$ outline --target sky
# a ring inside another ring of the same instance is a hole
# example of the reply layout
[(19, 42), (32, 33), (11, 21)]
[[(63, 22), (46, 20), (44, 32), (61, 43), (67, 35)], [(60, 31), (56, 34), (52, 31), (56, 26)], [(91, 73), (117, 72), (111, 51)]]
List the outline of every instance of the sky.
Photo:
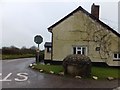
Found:
[(78, 7), (81, 6), (86, 10), (89, 12), (91, 12), (91, 5), (94, 3), (98, 5), (100, 5), (100, 20), (102, 21), (111, 27), (115, 30), (118, 31), (118, 0), (111, 1), (109, 0), (103, 1), (105, 0), (89, 0), (83, 1), (81, 0), (74, 2), (71, 0), (63, 0), (58, 1), (52, 0), (53, 1), (43, 0), (45, 1), (39, 0), (1, 0), (0, 9), (0, 47), (8, 46), (6, 47), (8, 47), (13, 45), (19, 48), (23, 47), (24, 46), (28, 48), (29, 48), (32, 46), (36, 46), (38, 45), (34, 42), (34, 38), (36, 35), (40, 35), (43, 37), (43, 41), (40, 45), (40, 49), (43, 50), (44, 48), (44, 43), (47, 42), (51, 42), (51, 34), (52, 33), (48, 32), (47, 28), (64, 17), (65, 16), (74, 10)]

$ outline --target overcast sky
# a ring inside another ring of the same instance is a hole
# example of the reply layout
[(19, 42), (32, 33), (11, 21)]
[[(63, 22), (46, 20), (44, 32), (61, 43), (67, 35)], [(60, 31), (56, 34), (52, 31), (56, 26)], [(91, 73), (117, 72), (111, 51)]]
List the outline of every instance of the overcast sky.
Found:
[[(52, 33), (48, 32), (47, 28), (74, 10), (79, 6), (81, 6), (89, 12), (91, 12), (91, 5), (94, 3), (98, 5), (100, 5), (100, 20), (101, 20), (117, 31), (118, 29), (118, 0), (113, 1), (109, 1), (103, 2), (103, 0), (101, 0), (98, 2), (96, 2), (92, 0), (87, 0), (90, 2), (80, 1), (74, 2), (62, 1), (57, 2), (53, 1), (49, 2), (47, 0), (43, 2), (36, 0), (2, 0), (1, 8), (0, 10), (2, 14), (1, 14), (0, 18), (1, 22), (0, 23), (2, 35), (2, 45), (0, 41), (1, 46), (9, 46), (13, 45), (20, 48), (23, 46), (25, 46), (28, 48), (34, 45), (37, 46), (34, 42), (34, 36), (37, 35), (41, 35), (43, 38), (44, 42), (40, 45), (40, 49), (44, 49), (44, 43), (47, 42), (51, 41), (51, 34)], [(1, 38), (1, 34), (0, 36)]]

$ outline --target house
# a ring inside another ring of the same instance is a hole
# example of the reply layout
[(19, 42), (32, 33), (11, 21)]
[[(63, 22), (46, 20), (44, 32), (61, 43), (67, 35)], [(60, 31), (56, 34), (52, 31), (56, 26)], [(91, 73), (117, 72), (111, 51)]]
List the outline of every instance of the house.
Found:
[(91, 8), (91, 13), (88, 12), (80, 6), (72, 12), (48, 28), (48, 30), (51, 34), (52, 32), (52, 40), (51, 44), (50, 42), (45, 43), (45, 61), (48, 62), (62, 62), (65, 57), (71, 54), (83, 54), (87, 56), (91, 59), (92, 62), (104, 62), (110, 66), (120, 66), (120, 44), (120, 34), (118, 33), (109, 26), (104, 23), (100, 20), (99, 19), (99, 10), (100, 6), (98, 5), (93, 4)]

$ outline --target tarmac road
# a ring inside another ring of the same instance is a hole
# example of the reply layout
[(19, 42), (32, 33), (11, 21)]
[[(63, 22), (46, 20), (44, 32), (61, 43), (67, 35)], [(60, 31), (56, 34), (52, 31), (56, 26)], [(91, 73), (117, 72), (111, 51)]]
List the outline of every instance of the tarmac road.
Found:
[[(2, 81), (2, 88), (111, 88), (111, 90), (116, 87), (118, 87), (118, 80), (109, 81), (107, 80), (94, 80), (82, 79), (78, 79), (65, 77), (54, 75), (41, 73), (37, 71), (35, 71), (29, 68), (28, 66), (35, 61), (35, 58), (25, 58), (21, 59), (7, 60), (2, 61), (2, 75), (3, 73), (2, 78), (3, 78), (7, 77), (8, 81)], [(17, 81), (14, 79), (20, 77), (17, 74), (19, 73), (27, 73), (28, 75), (28, 79), (24, 81)]]

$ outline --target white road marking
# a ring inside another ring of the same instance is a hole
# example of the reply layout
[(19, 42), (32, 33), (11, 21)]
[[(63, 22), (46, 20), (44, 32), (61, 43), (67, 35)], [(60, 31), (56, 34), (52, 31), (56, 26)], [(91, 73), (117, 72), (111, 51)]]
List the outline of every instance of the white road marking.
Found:
[(24, 79), (16, 78), (15, 77), (15, 81), (20, 81), (18, 82), (25, 81), (29, 78), (27, 76), (29, 75), (26, 73), (18, 73), (18, 74), (16, 75), (20, 77)]
[[(9, 73), (3, 80), (0, 79), (0, 81), (12, 81), (11, 79), (8, 79), (12, 74), (13, 73)], [(0, 75), (2, 75), (1, 73)]]

